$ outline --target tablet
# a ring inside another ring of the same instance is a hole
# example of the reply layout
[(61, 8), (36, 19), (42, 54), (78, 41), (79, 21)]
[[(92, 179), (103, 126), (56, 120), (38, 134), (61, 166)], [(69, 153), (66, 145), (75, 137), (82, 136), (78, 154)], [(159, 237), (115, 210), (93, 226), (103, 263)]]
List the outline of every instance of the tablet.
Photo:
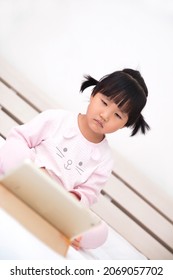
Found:
[(99, 225), (100, 221), (100, 218), (94, 214), (91, 210), (84, 207), (77, 199), (54, 180), (38, 168), (35, 164), (28, 160), (26, 160), (19, 166), (2, 177), (0, 179), (0, 183), (7, 188), (14, 194), (23, 201), (35, 211), (39, 214), (69, 239), (71, 240), (80, 235), (84, 232), (87, 231), (93, 227)]

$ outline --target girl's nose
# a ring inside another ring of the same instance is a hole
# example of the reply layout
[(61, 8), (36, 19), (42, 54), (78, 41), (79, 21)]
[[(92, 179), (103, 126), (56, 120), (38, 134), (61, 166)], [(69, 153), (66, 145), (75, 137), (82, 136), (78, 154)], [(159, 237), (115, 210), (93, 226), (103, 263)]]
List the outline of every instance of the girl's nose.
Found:
[(100, 116), (106, 123), (109, 119), (109, 117), (107, 113), (101, 113)]

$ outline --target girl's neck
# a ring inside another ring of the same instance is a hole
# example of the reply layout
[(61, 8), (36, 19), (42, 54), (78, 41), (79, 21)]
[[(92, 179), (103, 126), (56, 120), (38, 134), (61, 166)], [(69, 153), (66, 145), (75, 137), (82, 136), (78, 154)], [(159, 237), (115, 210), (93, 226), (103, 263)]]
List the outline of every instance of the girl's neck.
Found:
[(80, 131), (85, 138), (89, 141), (93, 143), (99, 143), (106, 137), (103, 135), (97, 134), (92, 131), (89, 127), (87, 121), (86, 115), (84, 114), (79, 114), (78, 117), (78, 126), (80, 130)]

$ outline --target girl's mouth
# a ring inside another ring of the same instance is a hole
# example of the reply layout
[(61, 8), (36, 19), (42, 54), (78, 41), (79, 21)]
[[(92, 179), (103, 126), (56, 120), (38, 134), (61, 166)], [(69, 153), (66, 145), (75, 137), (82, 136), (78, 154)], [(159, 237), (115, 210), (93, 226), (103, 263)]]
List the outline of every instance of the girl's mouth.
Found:
[(103, 124), (100, 120), (96, 119), (94, 119), (95, 122), (102, 128), (103, 128)]

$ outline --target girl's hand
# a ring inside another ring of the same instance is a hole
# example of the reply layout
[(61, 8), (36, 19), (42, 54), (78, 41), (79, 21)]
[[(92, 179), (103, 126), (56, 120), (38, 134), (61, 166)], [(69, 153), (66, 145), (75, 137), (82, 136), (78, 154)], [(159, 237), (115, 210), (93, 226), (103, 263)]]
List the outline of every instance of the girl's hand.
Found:
[(81, 246), (80, 247), (80, 242), (82, 238), (82, 236), (80, 236), (76, 238), (71, 242), (71, 246), (77, 250), (79, 250)]

